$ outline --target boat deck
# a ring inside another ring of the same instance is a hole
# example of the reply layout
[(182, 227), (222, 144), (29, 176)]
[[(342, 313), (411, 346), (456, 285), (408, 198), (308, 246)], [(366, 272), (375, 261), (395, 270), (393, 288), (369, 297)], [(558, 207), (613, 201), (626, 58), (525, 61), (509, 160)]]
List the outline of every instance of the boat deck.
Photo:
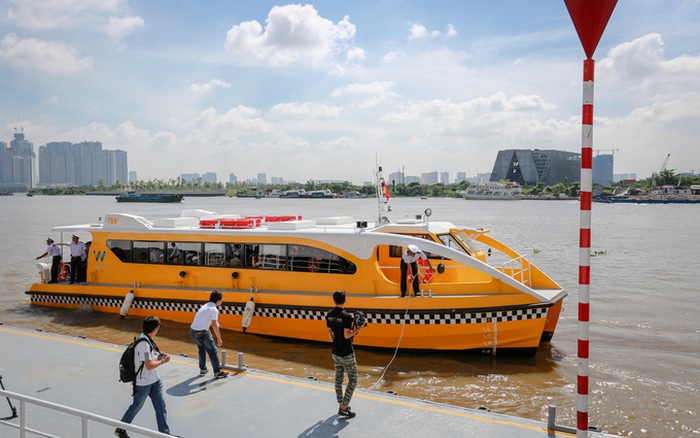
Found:
[[(547, 420), (537, 421), (407, 398), (395, 395), (357, 389), (351, 405), (358, 416), (349, 420), (338, 416), (333, 384), (284, 376), (251, 369), (233, 373), (226, 379), (214, 380), (211, 371), (206, 377), (199, 378), (196, 358), (177, 357), (158, 369), (163, 383), (171, 433), (185, 437), (217, 436), (314, 437), (360, 437), (422, 436), (441, 437), (464, 436), (493, 437), (542, 437), (573, 436), (569, 433), (547, 430)], [(131, 402), (131, 384), (119, 383), (117, 367), (123, 346), (4, 326), (0, 326), (0, 345), (4, 346), (0, 360), (0, 373), (5, 390), (86, 411), (118, 420)], [(43, 408), (28, 404), (28, 426), (61, 437), (80, 436), (80, 422), (77, 418), (55, 413), (47, 414)], [(147, 402), (133, 424), (155, 430), (155, 419), (151, 405)], [(90, 436), (112, 436), (112, 427), (90, 422)], [(17, 436), (17, 431), (0, 422), (0, 436)], [(0, 417), (10, 416), (10, 409), (4, 400), (0, 400)], [(228, 362), (237, 365), (237, 356), (229, 351)], [(612, 436), (591, 431), (590, 437)], [(11, 423), (20, 424), (16, 417)]]

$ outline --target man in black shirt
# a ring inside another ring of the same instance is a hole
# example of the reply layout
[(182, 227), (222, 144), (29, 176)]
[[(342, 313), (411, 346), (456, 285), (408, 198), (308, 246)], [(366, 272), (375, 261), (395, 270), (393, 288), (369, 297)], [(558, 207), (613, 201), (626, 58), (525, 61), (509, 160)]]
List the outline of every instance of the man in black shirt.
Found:
[[(356, 414), (350, 410), (349, 404), (358, 380), (358, 375), (353, 346), (353, 338), (366, 324), (353, 328), (353, 316), (344, 309), (346, 295), (344, 291), (336, 291), (333, 295), (335, 307), (326, 314), (326, 321), (328, 334), (333, 344), (332, 355), (335, 371), (335, 389), (339, 408), (338, 415), (353, 419)], [(348, 382), (344, 395), (342, 386), (345, 372), (348, 376)]]

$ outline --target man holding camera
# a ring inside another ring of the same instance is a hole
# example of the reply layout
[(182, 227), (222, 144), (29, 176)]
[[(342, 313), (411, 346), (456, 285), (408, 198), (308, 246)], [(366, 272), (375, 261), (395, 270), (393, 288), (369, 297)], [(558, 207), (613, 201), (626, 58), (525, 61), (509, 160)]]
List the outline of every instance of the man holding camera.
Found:
[[(356, 360), (354, 355), (353, 340), (354, 336), (366, 325), (366, 321), (360, 321), (358, 325), (353, 324), (353, 316), (344, 309), (346, 298), (345, 291), (340, 290), (333, 293), (335, 307), (326, 314), (326, 323), (329, 337), (333, 343), (332, 354), (335, 371), (335, 389), (339, 408), (338, 415), (352, 419), (356, 414), (351, 411), (349, 404), (357, 384), (358, 376)], [(348, 374), (348, 383), (344, 393), (342, 386), (345, 374)]]

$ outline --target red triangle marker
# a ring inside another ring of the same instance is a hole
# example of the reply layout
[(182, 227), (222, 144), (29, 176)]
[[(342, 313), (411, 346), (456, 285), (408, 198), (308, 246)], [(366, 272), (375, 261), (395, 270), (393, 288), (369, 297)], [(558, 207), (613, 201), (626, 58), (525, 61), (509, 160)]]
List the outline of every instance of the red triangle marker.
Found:
[(588, 60), (592, 58), (598, 44), (618, 0), (563, 0), (571, 17), (576, 30), (578, 34)]

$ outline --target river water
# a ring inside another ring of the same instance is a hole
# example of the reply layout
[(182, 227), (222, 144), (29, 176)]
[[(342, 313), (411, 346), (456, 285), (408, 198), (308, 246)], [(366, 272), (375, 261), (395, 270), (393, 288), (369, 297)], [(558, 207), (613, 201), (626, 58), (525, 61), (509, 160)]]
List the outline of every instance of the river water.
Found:
[[(599, 254), (591, 259), (591, 293), (589, 423), (609, 433), (638, 437), (700, 437), (700, 306), (697, 264), (700, 229), (697, 223), (700, 205), (623, 205), (593, 204), (591, 251)], [(447, 220), (460, 225), (491, 229), (491, 235), (526, 255), (569, 292), (554, 339), (531, 358), (458, 353), (417, 353), (401, 350), (386, 371), (394, 351), (356, 348), (361, 387), (472, 408), (485, 406), (496, 412), (546, 421), (547, 405), (558, 404), (557, 424), (575, 427), (579, 204), (574, 201), (468, 201), (460, 199), (391, 198), (393, 219), (412, 217), (430, 207), (433, 220)], [(351, 215), (364, 220), (374, 220), (379, 212), (375, 199), (341, 199), (319, 200), (228, 198), (186, 198), (182, 204), (121, 204), (109, 196), (17, 196), (0, 197), (0, 226), (4, 250), (0, 252), (0, 323), (120, 344), (128, 343), (140, 329), (141, 320), (86, 311), (30, 307), (23, 294), (38, 277), (33, 259), (45, 251), (45, 240), (54, 226), (95, 222), (109, 212), (130, 212), (151, 218), (177, 216), (183, 208), (198, 208), (224, 213), (255, 214), (301, 214), (306, 219), (324, 216)], [(246, 364), (252, 368), (332, 382), (332, 364), (327, 344), (269, 338), (224, 331), (224, 348), (235, 362), (237, 351), (244, 351)], [(165, 322), (159, 334), (159, 346), (170, 353), (196, 357), (196, 349), (188, 338), (188, 325)], [(361, 412), (361, 400), (354, 408)]]

